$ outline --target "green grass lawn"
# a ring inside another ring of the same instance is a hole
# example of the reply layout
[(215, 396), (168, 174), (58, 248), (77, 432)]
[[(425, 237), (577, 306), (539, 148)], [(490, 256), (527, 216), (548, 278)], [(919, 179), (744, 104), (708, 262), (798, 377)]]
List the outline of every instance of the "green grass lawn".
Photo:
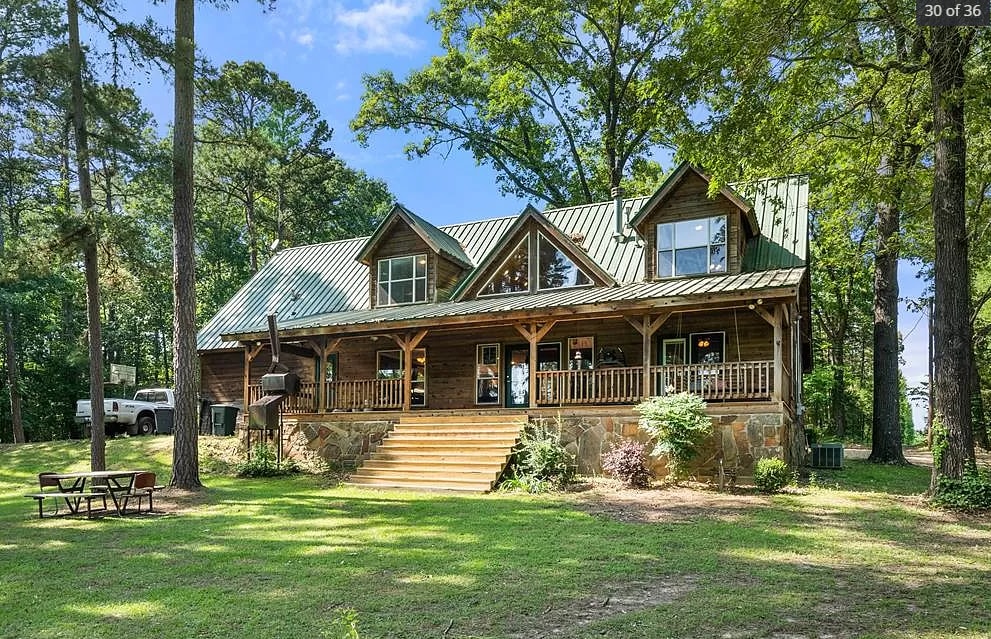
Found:
[[(166, 513), (148, 516), (37, 519), (35, 503), (22, 494), (34, 491), (39, 470), (87, 469), (88, 442), (63, 442), (0, 447), (0, 638), (338, 638), (334, 622), (344, 608), (357, 611), (362, 638), (520, 637), (701, 638), (986, 638), (991, 636), (991, 524), (977, 517), (962, 517), (927, 509), (914, 496), (928, 486), (927, 469), (875, 467), (850, 461), (846, 470), (818, 475), (824, 489), (795, 491), (767, 498), (742, 495), (738, 506), (673, 518), (613, 517), (598, 513), (587, 494), (541, 497), (507, 494), (464, 496), (369, 491), (330, 486), (321, 478), (243, 479), (204, 472), (205, 494), (155, 500)], [(149, 468), (167, 479), (170, 460), (169, 437), (111, 440), (107, 453), (109, 468)]]

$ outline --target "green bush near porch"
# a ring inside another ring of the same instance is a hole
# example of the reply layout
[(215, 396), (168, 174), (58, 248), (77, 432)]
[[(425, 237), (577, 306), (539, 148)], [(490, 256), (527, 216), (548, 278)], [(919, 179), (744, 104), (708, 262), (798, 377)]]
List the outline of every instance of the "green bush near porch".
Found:
[[(824, 630), (839, 636), (884, 639), (978, 639), (991, 635), (991, 610), (986, 603), (991, 525), (985, 520), (930, 510), (915, 497), (928, 487), (928, 469), (869, 466), (852, 460), (844, 470), (823, 472), (822, 484), (837, 487), (767, 496), (719, 496), (718, 506), (690, 507), (683, 500), (708, 495), (685, 489), (638, 492), (657, 503), (578, 494), (531, 495), (499, 493), (471, 496), (362, 490), (327, 485), (327, 479), (307, 475), (263, 479), (204, 473), (207, 493), (178, 497), (166, 491), (154, 501), (159, 515), (38, 520), (33, 502), (22, 495), (33, 490), (39, 470), (80, 470), (88, 467), (88, 441), (0, 447), (0, 638), (129, 639), (336, 637), (341, 616), (354, 609), (362, 639), (440, 637), (502, 639), (543, 636), (591, 638), (819, 636)], [(108, 442), (108, 466), (150, 469), (167, 482), (171, 456), (169, 437), (116, 439)], [(210, 450), (215, 438), (205, 438), (200, 450)]]

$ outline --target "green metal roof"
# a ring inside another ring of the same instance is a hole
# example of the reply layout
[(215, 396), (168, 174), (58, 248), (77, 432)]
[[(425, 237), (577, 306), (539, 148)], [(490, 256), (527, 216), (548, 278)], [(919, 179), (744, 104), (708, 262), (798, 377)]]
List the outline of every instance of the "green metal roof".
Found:
[(367, 261), (369, 255), (383, 238), (387, 229), (391, 227), (397, 217), (402, 220), (434, 251), (449, 258), (467, 268), (471, 268), (476, 265), (466, 254), (458, 241), (440, 229), (414, 214), (403, 206), (397, 203), (371, 236), (367, 240), (362, 247), (357, 259), (363, 262)]
[[(333, 323), (348, 317), (361, 322), (367, 312), (369, 318), (401, 316), (411, 318), (435, 312), (444, 318), (451, 308), (467, 313), (549, 307), (559, 304), (581, 304), (640, 298), (644, 295), (704, 294), (713, 287), (760, 284), (760, 280), (727, 280), (727, 276), (643, 283), (643, 242), (631, 231), (619, 242), (614, 236), (614, 202), (608, 202), (546, 210), (541, 215), (615, 280), (619, 286), (604, 289), (580, 288), (509, 297), (370, 309), (367, 266), (358, 261), (373, 236), (284, 249), (271, 258), (199, 331), (197, 345), (198, 350), (237, 348), (237, 343), (221, 341), (220, 336), (244, 333), (265, 325), (265, 316), (276, 311), (280, 327), (323, 321), (333, 316)], [(745, 271), (774, 271), (806, 265), (807, 255), (807, 178), (791, 177), (780, 180), (763, 180), (750, 187), (734, 187), (753, 203), (763, 235), (749, 247), (744, 262)], [(520, 215), (435, 227), (403, 208), (403, 212), (431, 238), (431, 243), (454, 255), (459, 252), (468, 265), (480, 265), (518, 220)], [(638, 215), (651, 197), (637, 197), (624, 200), (624, 217), (628, 220)]]
[[(287, 334), (339, 327), (348, 327), (354, 332), (383, 329), (388, 330), (390, 322), (428, 322), (436, 325), (437, 320), (453, 317), (483, 323), (495, 313), (533, 310), (545, 313), (558, 309), (566, 311), (575, 306), (626, 303), (649, 302), (652, 308), (671, 308), (715, 297), (745, 293), (755, 296), (774, 297), (774, 293), (788, 294), (800, 284), (805, 274), (805, 268), (799, 268), (730, 275), (698, 277), (634, 283), (616, 287), (588, 287), (561, 289), (528, 295), (511, 295), (480, 298), (459, 302), (447, 302), (358, 310), (278, 321), (280, 333)], [(263, 322), (236, 332), (224, 333), (229, 340), (247, 335), (257, 338), (266, 335), (267, 325)]]
[(742, 268), (747, 271), (758, 271), (776, 268), (793, 268), (808, 265), (808, 176), (798, 175), (779, 178), (762, 180), (735, 186), (735, 189), (751, 201), (761, 230), (761, 235), (750, 239), (745, 252)]

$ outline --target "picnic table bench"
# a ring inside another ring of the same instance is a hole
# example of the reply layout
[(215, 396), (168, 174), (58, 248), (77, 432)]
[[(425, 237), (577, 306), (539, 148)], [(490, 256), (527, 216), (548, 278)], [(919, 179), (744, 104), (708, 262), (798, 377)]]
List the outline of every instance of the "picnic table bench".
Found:
[[(149, 512), (153, 510), (152, 494), (164, 487), (155, 485), (155, 473), (143, 471), (91, 471), (87, 472), (57, 473), (45, 472), (38, 475), (40, 491), (25, 496), (37, 500), (40, 519), (45, 517), (44, 500), (54, 499), (54, 509), (48, 516), (58, 516), (60, 505), (63, 501), (71, 514), (79, 514), (85, 501), (87, 517), (92, 517), (92, 513), (109, 510), (107, 498), (111, 499), (114, 509), (119, 516), (125, 514), (129, 501), (136, 498), (139, 512), (142, 500), (147, 496), (149, 503)], [(86, 489), (86, 482), (91, 479), (105, 482), (91, 485), (89, 493)], [(93, 509), (93, 500), (102, 500), (102, 508), (97, 510)], [(52, 487), (56, 490), (44, 490)]]

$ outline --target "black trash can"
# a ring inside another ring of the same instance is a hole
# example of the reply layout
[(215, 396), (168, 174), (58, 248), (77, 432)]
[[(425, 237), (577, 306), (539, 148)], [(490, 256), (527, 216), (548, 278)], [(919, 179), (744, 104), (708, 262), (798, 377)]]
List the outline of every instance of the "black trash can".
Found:
[(173, 432), (174, 420), (174, 408), (165, 406), (161, 406), (155, 408), (155, 430), (156, 434), (170, 434)]
[(230, 436), (234, 434), (237, 416), (240, 407), (226, 404), (211, 405), (212, 423), (212, 431), (214, 436)]

